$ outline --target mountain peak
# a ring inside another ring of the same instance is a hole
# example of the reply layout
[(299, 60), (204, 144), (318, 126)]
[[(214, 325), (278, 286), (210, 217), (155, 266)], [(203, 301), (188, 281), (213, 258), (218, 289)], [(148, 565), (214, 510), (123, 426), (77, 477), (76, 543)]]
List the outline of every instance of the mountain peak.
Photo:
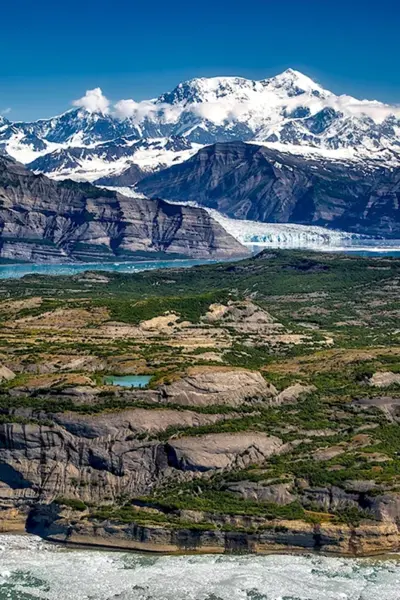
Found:
[[(299, 71), (289, 68), (280, 74), (271, 78), (265, 79), (262, 83), (267, 87), (277, 89), (285, 89), (289, 94), (290, 95), (297, 95), (302, 92), (318, 96), (327, 96), (331, 93), (323, 88), (309, 77)], [(292, 91), (296, 91), (296, 94), (291, 94), (289, 92)]]
[[(322, 87), (302, 72), (290, 68), (275, 76), (262, 80), (254, 80), (236, 76), (202, 77), (191, 79), (178, 84), (174, 89), (154, 99), (137, 102), (125, 99), (126, 111), (114, 111), (100, 89), (90, 90), (75, 105), (73, 109), (59, 116), (31, 123), (0, 124), (0, 146), (23, 162), (30, 162), (56, 149), (56, 145), (90, 148), (93, 155), (98, 144), (108, 142), (110, 147), (101, 149), (102, 159), (110, 163), (119, 160), (125, 160), (131, 149), (136, 161), (151, 161), (145, 167), (169, 163), (173, 159), (179, 160), (183, 152), (190, 152), (191, 148), (181, 148), (182, 144), (169, 144), (168, 148), (158, 142), (143, 157), (136, 146), (120, 143), (121, 137), (146, 140), (175, 137), (184, 138), (188, 144), (208, 144), (231, 141), (253, 141), (286, 148), (290, 152), (304, 153), (313, 150), (324, 153), (336, 152), (346, 156), (364, 152), (368, 155), (387, 149), (399, 153), (400, 110), (375, 101), (358, 100), (346, 95), (338, 96)], [(96, 161), (89, 165), (89, 157), (82, 169), (93, 171)], [(179, 152), (179, 156), (173, 156), (173, 152)]]
[(9, 125), (10, 123), (4, 116), (0, 114), (0, 127), (4, 126), (5, 125)]
[(179, 83), (172, 91), (162, 95), (157, 100), (157, 104), (174, 104), (192, 102), (196, 103), (205, 102), (211, 102), (229, 95), (236, 94), (242, 90), (251, 90), (261, 85), (259, 83), (242, 77), (228, 77), (221, 76), (219, 77), (203, 77), (195, 78)]

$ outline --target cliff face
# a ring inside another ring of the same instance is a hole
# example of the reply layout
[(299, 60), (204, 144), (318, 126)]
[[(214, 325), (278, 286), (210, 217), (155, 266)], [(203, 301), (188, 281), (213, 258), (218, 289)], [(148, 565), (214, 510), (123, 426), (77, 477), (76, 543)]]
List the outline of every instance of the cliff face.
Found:
[(99, 189), (89, 184), (79, 184), (67, 181), (59, 183), (50, 180), (42, 175), (36, 176), (14, 161), (0, 156), (0, 256), (4, 258), (33, 261), (88, 260), (111, 260), (116, 257), (128, 259), (137, 257), (168, 254), (182, 257), (205, 258), (221, 258), (245, 255), (247, 251), (203, 210), (169, 205), (162, 201), (127, 198), (117, 193)]
[[(258, 553), (288, 550), (316, 550), (348, 555), (367, 555), (400, 550), (400, 536), (398, 524), (400, 516), (400, 498), (398, 494), (369, 494), (362, 483), (359, 490), (335, 488), (306, 488), (299, 494), (299, 483), (262, 485), (248, 481), (226, 483), (225, 488), (235, 495), (287, 506), (300, 499), (310, 498), (325, 511), (367, 507), (374, 519), (355, 525), (331, 522), (314, 523), (302, 520), (272, 519), (268, 516), (187, 510), (164, 511), (156, 504), (139, 502), (128, 511), (113, 516), (111, 507), (119, 503), (121, 498), (151, 494), (152, 490), (173, 481), (184, 484), (194, 480), (200, 487), (209, 474), (224, 473), (229, 480), (229, 472), (264, 464), (266, 459), (289, 451), (290, 445), (284, 445), (278, 438), (260, 433), (212, 434), (195, 436), (195, 428), (223, 422), (226, 416), (193, 413), (189, 411), (132, 409), (108, 415), (88, 416), (68, 414), (50, 414), (53, 424), (10, 424), (0, 426), (1, 463), (0, 468), (0, 531), (20, 531), (24, 529), (54, 541), (162, 552), (237, 552)], [(175, 439), (171, 437), (164, 442), (143, 440), (179, 425), (193, 428), (192, 436)], [(86, 506), (101, 507), (94, 511)]]
[[(23, 506), (27, 508), (38, 502), (50, 502), (59, 497), (78, 497), (85, 502), (100, 504), (108, 500), (116, 501), (121, 495), (138, 496), (149, 494), (153, 488), (171, 478), (189, 480), (199, 474), (225, 468), (242, 467), (263, 462), (266, 458), (283, 450), (282, 442), (276, 437), (263, 434), (216, 434), (165, 441), (150, 440), (144, 441), (144, 437), (158, 436), (172, 427), (184, 426), (193, 428), (209, 426), (224, 420), (224, 415), (204, 415), (173, 410), (141, 410), (137, 409), (104, 416), (89, 416), (66, 414), (48, 415), (41, 424), (30, 423), (26, 424), (12, 423), (0, 426), (0, 448), (1, 452), (0, 477), (0, 505), (4, 508)], [(46, 424), (50, 418), (52, 425)]]
[(400, 190), (400, 169), (377, 168), (367, 164), (328, 160), (292, 155), (261, 146), (239, 142), (217, 144), (203, 148), (193, 158), (145, 178), (137, 186), (138, 190), (149, 196), (178, 201), (194, 201), (202, 205), (216, 209), (230, 217), (266, 222), (318, 225), (361, 233), (396, 237), (400, 231), (400, 219), (398, 207)]
[(398, 528), (394, 523), (365, 524), (354, 527), (346, 525), (318, 524), (307, 523), (303, 521), (266, 521), (247, 518), (239, 522), (225, 523), (217, 522), (197, 523), (187, 523), (180, 528), (153, 525), (123, 524), (111, 520), (93, 521), (83, 515), (69, 509), (61, 510), (56, 504), (39, 508), (31, 514), (28, 527), (31, 532), (56, 542), (143, 551), (170, 553), (232, 553), (259, 554), (275, 552), (302, 551), (308, 552), (312, 551), (330, 553), (345, 556), (370, 556), (399, 551), (400, 545), (400, 536)]

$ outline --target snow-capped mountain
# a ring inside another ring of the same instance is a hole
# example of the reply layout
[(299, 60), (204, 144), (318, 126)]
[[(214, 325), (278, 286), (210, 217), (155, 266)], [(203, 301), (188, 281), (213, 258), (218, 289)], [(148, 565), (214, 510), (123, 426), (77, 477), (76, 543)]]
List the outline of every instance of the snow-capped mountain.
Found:
[(97, 182), (104, 185), (126, 185), (131, 186), (147, 175), (153, 172), (183, 161), (195, 154), (201, 146), (190, 142), (185, 138), (172, 138), (140, 139), (130, 136), (86, 147), (62, 147), (40, 156), (26, 166), (37, 173), (41, 172), (58, 180), (70, 178), (79, 181)]
[[(150, 171), (187, 159), (191, 151), (200, 145), (232, 141), (256, 142), (298, 153), (314, 152), (327, 156), (334, 152), (336, 158), (355, 160), (368, 158), (397, 163), (400, 150), (400, 109), (377, 101), (358, 100), (349, 96), (337, 96), (298, 71), (289, 69), (275, 77), (258, 81), (235, 77), (198, 78), (181, 83), (173, 90), (149, 101), (121, 100), (112, 107), (99, 89), (92, 90), (99, 101), (94, 108), (86, 102), (75, 101), (76, 107), (59, 116), (28, 123), (7, 121), (4, 117), (0, 117), (0, 148), (37, 171), (44, 171), (50, 176), (94, 180), (124, 173), (127, 169)], [(189, 144), (185, 150), (171, 148), (177, 139)], [(146, 150), (134, 142), (147, 140), (151, 147)], [(125, 172), (124, 180), (129, 180)]]
[(203, 207), (215, 209), (228, 217), (254, 221), (310, 225), (391, 238), (400, 237), (400, 167), (394, 168), (372, 161), (329, 160), (320, 156), (306, 156), (282, 151), (253, 143), (231, 142), (216, 144), (204, 147), (188, 160), (148, 176), (137, 184), (135, 189), (146, 196), (176, 202), (194, 201)]

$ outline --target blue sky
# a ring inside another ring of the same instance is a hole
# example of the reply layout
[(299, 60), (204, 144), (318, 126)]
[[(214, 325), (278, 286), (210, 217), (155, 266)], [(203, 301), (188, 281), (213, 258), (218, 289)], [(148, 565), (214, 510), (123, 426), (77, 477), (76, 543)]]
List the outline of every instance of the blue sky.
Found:
[(289, 67), (302, 71), (332, 91), (399, 104), (400, 100), (399, 38), (400, 4), (399, 0), (200, 0), (141, 1), (131, 0), (14, 0), (1, 5), (0, 68), (0, 111), (12, 120), (47, 117), (64, 111), (88, 89), (100, 86), (105, 94), (114, 101), (124, 98), (139, 100), (155, 96), (173, 87), (181, 80), (197, 76), (236, 75), (252, 78), (264, 78), (278, 73)]

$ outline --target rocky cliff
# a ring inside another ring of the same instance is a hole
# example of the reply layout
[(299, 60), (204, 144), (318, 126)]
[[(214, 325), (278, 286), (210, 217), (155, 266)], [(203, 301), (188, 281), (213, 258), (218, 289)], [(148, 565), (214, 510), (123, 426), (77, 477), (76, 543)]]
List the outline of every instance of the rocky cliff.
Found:
[(169, 255), (178, 257), (217, 258), (245, 255), (247, 251), (203, 210), (184, 207), (172, 206), (160, 200), (146, 200), (127, 198), (117, 193), (99, 189), (89, 184), (79, 184), (68, 181), (57, 183), (41, 175), (35, 175), (13, 160), (0, 156), (0, 254), (2, 258), (40, 262), (45, 261), (79, 260), (88, 261), (122, 259)]
[(385, 168), (363, 162), (351, 162), (293, 155), (262, 146), (237, 142), (216, 144), (201, 149), (195, 156), (184, 162), (147, 177), (138, 184), (138, 190), (151, 197), (155, 196), (176, 201), (191, 201), (217, 210), (230, 217), (266, 222), (318, 225), (360, 233), (396, 237), (400, 232), (400, 214), (398, 209), (400, 193), (400, 169)]

